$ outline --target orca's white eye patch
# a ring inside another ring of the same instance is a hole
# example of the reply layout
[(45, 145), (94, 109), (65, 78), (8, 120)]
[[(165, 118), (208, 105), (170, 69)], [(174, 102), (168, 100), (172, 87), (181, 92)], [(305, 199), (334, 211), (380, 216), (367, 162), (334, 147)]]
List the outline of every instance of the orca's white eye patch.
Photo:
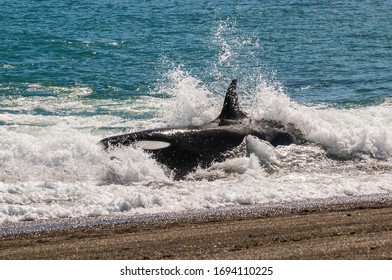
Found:
[(157, 150), (166, 148), (170, 146), (171, 144), (167, 142), (161, 141), (149, 141), (145, 140), (147, 141), (136, 141), (134, 144), (135, 148), (141, 148), (144, 150)]

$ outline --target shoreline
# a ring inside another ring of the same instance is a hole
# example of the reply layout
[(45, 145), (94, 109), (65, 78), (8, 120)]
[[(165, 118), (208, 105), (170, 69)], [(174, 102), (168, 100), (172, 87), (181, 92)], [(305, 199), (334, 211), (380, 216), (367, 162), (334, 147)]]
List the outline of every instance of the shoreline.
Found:
[(67, 227), (61, 229), (43, 230), (28, 232), (12, 233), (0, 236), (0, 259), (152, 259), (333, 259), (392, 259), (392, 199), (388, 197), (355, 198), (350, 201), (330, 201), (323, 204), (315, 203), (308, 203), (268, 206), (235, 207), (227, 209), (218, 209), (210, 212), (202, 211), (184, 214), (146, 215), (142, 217), (116, 217), (117, 223), (113, 219), (103, 219), (95, 224), (90, 221), (90, 225)]

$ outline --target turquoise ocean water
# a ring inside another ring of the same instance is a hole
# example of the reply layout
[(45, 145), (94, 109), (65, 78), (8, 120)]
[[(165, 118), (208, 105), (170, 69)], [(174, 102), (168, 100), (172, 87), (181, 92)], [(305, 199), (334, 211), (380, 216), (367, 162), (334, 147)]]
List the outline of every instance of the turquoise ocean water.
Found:
[[(124, 213), (140, 214), (215, 208), (236, 205), (281, 203), (328, 198), (391, 194), (392, 158), (392, 1), (244, 1), (199, 1), (181, 0), (120, 1), (88, 0), (84, 1), (26, 0), (16, 1), (0, 0), (0, 222), (72, 217), (97, 216)], [(218, 115), (226, 88), (232, 78), (237, 78), (241, 104), (253, 118), (267, 118), (294, 123), (313, 144), (304, 146), (280, 147), (272, 151), (261, 142), (253, 143), (254, 151), (250, 157), (238, 157), (213, 165), (209, 170), (198, 170), (186, 180), (178, 182), (172, 180), (170, 174), (140, 150), (130, 148), (120, 152), (121, 164), (113, 161), (95, 144), (105, 136), (155, 127), (198, 124), (214, 119)]]

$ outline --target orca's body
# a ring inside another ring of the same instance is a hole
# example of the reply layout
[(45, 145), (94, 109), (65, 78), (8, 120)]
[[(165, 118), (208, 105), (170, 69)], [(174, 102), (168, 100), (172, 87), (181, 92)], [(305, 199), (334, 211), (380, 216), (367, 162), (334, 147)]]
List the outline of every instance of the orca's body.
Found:
[(106, 151), (121, 146), (139, 146), (151, 154), (158, 161), (174, 171), (176, 179), (180, 179), (198, 166), (205, 168), (209, 166), (214, 162), (219, 162), (228, 157), (228, 152), (239, 146), (248, 135), (252, 135), (262, 140), (267, 141), (274, 146), (296, 144), (301, 144), (305, 142), (305, 138), (300, 131), (290, 124), (286, 125), (278, 122), (267, 120), (256, 121), (248, 118), (246, 114), (239, 106), (236, 90), (236, 80), (233, 80), (229, 86), (221, 113), (217, 119), (204, 125), (188, 127), (155, 129), (109, 137), (100, 141)]

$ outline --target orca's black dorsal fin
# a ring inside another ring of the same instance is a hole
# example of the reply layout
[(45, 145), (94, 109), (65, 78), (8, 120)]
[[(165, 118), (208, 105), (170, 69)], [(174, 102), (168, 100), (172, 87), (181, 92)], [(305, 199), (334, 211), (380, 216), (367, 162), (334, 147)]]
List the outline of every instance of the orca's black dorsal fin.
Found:
[(238, 80), (234, 79), (228, 88), (225, 98), (222, 110), (218, 118), (219, 119), (224, 119), (233, 120), (245, 118), (247, 117), (246, 113), (241, 109), (239, 105), (238, 98), (236, 90), (237, 85), (237, 81)]

